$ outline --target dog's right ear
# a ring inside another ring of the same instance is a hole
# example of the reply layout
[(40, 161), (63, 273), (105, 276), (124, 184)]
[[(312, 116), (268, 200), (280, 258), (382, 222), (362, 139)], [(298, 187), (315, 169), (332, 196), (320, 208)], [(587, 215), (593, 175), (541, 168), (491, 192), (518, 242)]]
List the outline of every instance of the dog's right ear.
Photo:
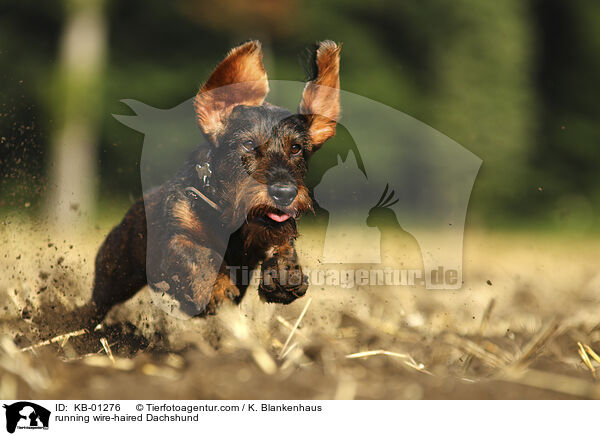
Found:
[(231, 50), (224, 60), (217, 66), (207, 81), (201, 88), (194, 100), (194, 105), (199, 125), (204, 133), (213, 145), (217, 144), (216, 137), (223, 128), (225, 120), (236, 105), (258, 106), (262, 104), (269, 90), (267, 76), (262, 61), (262, 54), (260, 41), (250, 41)]

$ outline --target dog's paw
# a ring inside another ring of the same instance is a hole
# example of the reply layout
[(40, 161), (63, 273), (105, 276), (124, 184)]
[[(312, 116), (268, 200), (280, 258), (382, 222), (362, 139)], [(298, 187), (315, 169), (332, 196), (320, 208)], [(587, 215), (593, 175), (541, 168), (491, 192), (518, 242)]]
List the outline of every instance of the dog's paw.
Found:
[(258, 288), (259, 294), (264, 301), (269, 302), (288, 304), (305, 294), (308, 287), (308, 277), (302, 273), (302, 269), (296, 261), (285, 258), (277, 257), (273, 257), (264, 261), (261, 270), (261, 276)]
[(231, 280), (227, 275), (219, 274), (216, 282), (212, 290), (212, 293), (207, 308), (207, 314), (215, 314), (218, 307), (224, 302), (228, 301), (237, 304), (241, 298), (241, 294), (239, 289)]

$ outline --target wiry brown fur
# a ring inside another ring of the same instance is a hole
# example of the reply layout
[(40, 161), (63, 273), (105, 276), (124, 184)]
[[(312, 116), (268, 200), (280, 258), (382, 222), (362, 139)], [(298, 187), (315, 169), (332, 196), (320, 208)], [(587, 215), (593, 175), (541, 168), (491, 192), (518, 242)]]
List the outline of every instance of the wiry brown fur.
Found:
[[(331, 41), (322, 42), (316, 53), (317, 78), (307, 84), (301, 100), (299, 115), (263, 102), (269, 89), (259, 42), (253, 41), (234, 48), (215, 70), (196, 97), (195, 108), (199, 124), (210, 144), (210, 153), (201, 147), (192, 152), (188, 161), (172, 180), (154, 190), (132, 206), (119, 225), (112, 230), (100, 249), (96, 261), (96, 274), (92, 299), (82, 312), (89, 323), (101, 320), (112, 306), (128, 299), (147, 283), (156, 291), (171, 294), (180, 304), (180, 308), (191, 315), (213, 314), (223, 301), (240, 302), (249, 283), (242, 281), (241, 266), (250, 272), (262, 262), (259, 295), (266, 301), (286, 304), (305, 294), (307, 284), (293, 246), (297, 235), (295, 218), (312, 209), (310, 196), (304, 182), (308, 159), (335, 131), (335, 124), (339, 115), (339, 47)], [(213, 171), (209, 186), (200, 185), (195, 164), (207, 162)], [(186, 193), (187, 187), (196, 187), (218, 204), (217, 211), (200, 199)]]

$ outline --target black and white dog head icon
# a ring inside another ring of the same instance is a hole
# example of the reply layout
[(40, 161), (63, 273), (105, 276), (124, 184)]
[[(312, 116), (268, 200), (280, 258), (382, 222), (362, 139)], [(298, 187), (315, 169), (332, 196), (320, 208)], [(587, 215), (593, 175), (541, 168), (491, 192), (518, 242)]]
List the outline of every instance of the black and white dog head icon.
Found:
[(9, 433), (14, 433), (17, 428), (40, 428), (47, 429), (49, 425), (49, 421), (51, 412), (43, 407), (31, 402), (22, 401), (8, 405), (4, 405), (6, 416), (6, 428)]

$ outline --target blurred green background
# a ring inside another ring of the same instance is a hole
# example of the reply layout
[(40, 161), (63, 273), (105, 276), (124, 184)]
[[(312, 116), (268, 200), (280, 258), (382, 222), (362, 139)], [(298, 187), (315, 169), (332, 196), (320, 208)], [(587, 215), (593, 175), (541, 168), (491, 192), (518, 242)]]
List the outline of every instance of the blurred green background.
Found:
[(116, 219), (141, 192), (139, 165), (143, 136), (116, 121), (111, 115), (132, 113), (119, 100), (129, 97), (159, 108), (170, 108), (193, 96), (216, 64), (233, 45), (253, 37), (263, 41), (265, 62), (271, 80), (305, 80), (298, 54), (316, 41), (327, 39), (343, 42), (341, 80), (343, 89), (387, 104), (428, 124), (478, 155), (484, 161), (471, 198), (468, 220), (471, 224), (494, 228), (539, 228), (555, 231), (593, 232), (600, 212), (600, 103), (600, 3), (589, 0), (506, 0), (499, 2), (471, 0), (430, 0), (398, 2), (271, 0), (242, 1), (74, 0), (59, 1), (3, 0), (0, 9), (0, 209), (4, 215), (15, 213), (42, 216), (60, 201), (60, 186), (74, 186), (72, 194), (80, 201), (67, 204), (72, 213), (82, 209), (93, 220)]

